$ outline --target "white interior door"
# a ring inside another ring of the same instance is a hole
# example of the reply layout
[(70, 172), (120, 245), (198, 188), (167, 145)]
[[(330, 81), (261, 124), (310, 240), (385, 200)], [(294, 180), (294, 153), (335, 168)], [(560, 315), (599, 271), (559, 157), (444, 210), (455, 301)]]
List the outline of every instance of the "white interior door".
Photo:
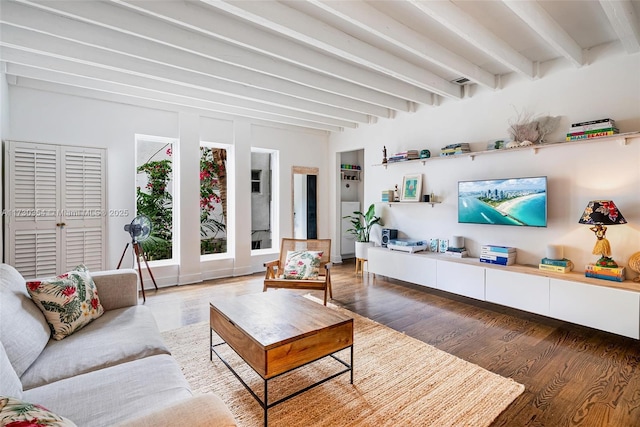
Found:
[(5, 224), (5, 250), (7, 262), (12, 265), (26, 278), (38, 277), (59, 274), (83, 263), (92, 270), (103, 270), (105, 265), (106, 196), (105, 192), (106, 150), (10, 141), (5, 146), (5, 181), (8, 185), (4, 192), (7, 217)]

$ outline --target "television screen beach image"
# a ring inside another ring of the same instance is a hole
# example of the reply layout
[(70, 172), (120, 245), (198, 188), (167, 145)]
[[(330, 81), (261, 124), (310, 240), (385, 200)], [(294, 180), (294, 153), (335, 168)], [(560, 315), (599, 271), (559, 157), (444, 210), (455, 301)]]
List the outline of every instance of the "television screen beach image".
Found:
[(458, 223), (464, 223), (508, 225), (521, 226), (543, 227), (547, 226), (547, 177), (528, 177), (522, 178), (465, 181), (459, 181), (458, 186)]

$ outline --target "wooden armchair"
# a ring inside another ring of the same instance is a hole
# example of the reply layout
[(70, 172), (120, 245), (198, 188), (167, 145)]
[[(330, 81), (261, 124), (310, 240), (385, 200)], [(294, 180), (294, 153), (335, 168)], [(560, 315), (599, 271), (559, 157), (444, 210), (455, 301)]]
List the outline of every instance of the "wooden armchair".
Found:
[[(280, 255), (279, 259), (264, 264), (266, 271), (263, 292), (270, 288), (305, 289), (320, 290), (324, 290), (324, 306), (327, 302), (327, 294), (332, 299), (332, 294), (330, 276), (330, 271), (331, 239), (325, 239), (307, 240), (299, 239), (283, 238), (281, 242)], [(308, 251), (322, 251), (322, 255), (320, 259), (319, 274), (317, 279), (289, 279), (283, 278), (283, 275), (288, 251)]]

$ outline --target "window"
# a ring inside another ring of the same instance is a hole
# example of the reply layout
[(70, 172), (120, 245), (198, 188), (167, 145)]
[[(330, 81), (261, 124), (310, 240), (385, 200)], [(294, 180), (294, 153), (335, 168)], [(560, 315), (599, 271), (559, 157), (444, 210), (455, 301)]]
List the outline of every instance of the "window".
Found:
[(254, 193), (260, 193), (261, 191), (261, 175), (262, 171), (260, 170), (252, 170), (251, 173), (251, 192)]
[(276, 181), (278, 174), (277, 166), (278, 162), (278, 152), (275, 150), (271, 150), (256, 148), (252, 148), (251, 159), (251, 232), (252, 250), (269, 249), (273, 248), (273, 241), (279, 241), (277, 230), (277, 209), (278, 205), (277, 194), (277, 190), (278, 186)]
[(141, 242), (143, 249), (148, 260), (169, 260), (173, 258), (174, 251), (173, 240), (173, 204), (174, 192), (172, 152), (175, 141), (171, 139), (143, 136), (136, 136), (136, 214), (148, 216), (152, 225), (149, 238)]
[(200, 236), (201, 255), (227, 253), (227, 214), (228, 210), (227, 183), (227, 147), (219, 144), (203, 143), (200, 148)]

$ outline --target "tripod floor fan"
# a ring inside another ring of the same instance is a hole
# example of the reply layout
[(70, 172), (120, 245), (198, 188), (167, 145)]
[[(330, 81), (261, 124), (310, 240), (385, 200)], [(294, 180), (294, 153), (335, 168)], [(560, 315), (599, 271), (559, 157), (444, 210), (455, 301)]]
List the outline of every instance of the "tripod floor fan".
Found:
[[(158, 289), (155, 279), (149, 266), (140, 242), (143, 242), (150, 237), (152, 226), (151, 221), (147, 216), (139, 215), (134, 218), (131, 223), (124, 226), (124, 230), (130, 234), (132, 240), (131, 244), (137, 264), (138, 271), (143, 298), (143, 302), (146, 302), (146, 298), (142, 273), (140, 263), (140, 257), (142, 257), (156, 290)], [(128, 242), (125, 247), (117, 267), (119, 269), (129, 246)]]

